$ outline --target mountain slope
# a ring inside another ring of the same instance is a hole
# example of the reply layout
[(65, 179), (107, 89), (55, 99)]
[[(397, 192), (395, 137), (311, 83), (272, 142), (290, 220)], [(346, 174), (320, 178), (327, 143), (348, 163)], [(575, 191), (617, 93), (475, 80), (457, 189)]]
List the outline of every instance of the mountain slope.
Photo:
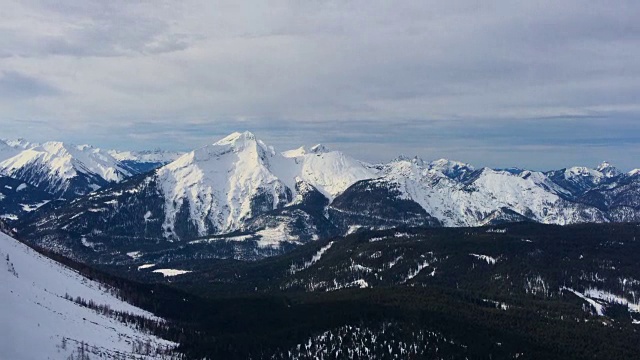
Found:
[(50, 194), (23, 182), (23, 181), (4, 176), (0, 176), (0, 219), (7, 221), (13, 221), (17, 220), (26, 214), (33, 212), (53, 199)]
[[(494, 216), (496, 211), (504, 209), (534, 221), (546, 223), (563, 224), (581, 222), (602, 222), (607, 220), (600, 210), (586, 205), (573, 203), (563, 199), (568, 194), (566, 190), (554, 183), (543, 174), (538, 172), (526, 171), (515, 173), (485, 168), (471, 173), (467, 170), (460, 173), (450, 172), (451, 167), (446, 165), (438, 167), (426, 164), (419, 159), (407, 159), (401, 158), (383, 166), (381, 173), (381, 177), (365, 181), (350, 188), (331, 207), (344, 211), (357, 212), (361, 210), (374, 211), (382, 205), (373, 199), (383, 198), (416, 203), (428, 214), (446, 226), (474, 226), (487, 223), (487, 217)], [(358, 204), (342, 201), (346, 195), (353, 199), (371, 199), (369, 206), (365, 208)], [(374, 197), (370, 194), (378, 192), (386, 194)], [(457, 177), (463, 177), (465, 181), (457, 181)], [(443, 167), (450, 175), (442, 173)]]
[(287, 158), (294, 160), (293, 169), (297, 177), (318, 189), (324, 195), (331, 201), (332, 200), (353, 184), (361, 180), (373, 178), (377, 176), (377, 172), (370, 167), (338, 151), (331, 151), (321, 144), (313, 146), (308, 152), (305, 148), (284, 152), (283, 155)]
[(606, 162), (604, 162), (594, 169), (583, 167), (574, 167), (558, 170), (550, 171), (545, 173), (549, 179), (570, 192), (573, 197), (578, 197), (591, 190), (599, 186), (609, 184), (615, 182), (622, 174), (614, 167)]
[[(81, 352), (88, 356), (112, 359), (135, 356), (142, 359), (149, 359), (153, 356), (131, 353), (136, 344), (149, 344), (150, 349), (174, 347), (174, 344), (143, 332), (116, 320), (113, 316), (105, 315), (108, 309), (153, 319), (154, 315), (115, 298), (106, 287), (83, 277), (74, 271), (37, 253), (33, 250), (4, 234), (0, 234), (0, 280), (2, 287), (0, 294), (0, 321), (3, 325), (3, 332), (0, 338), (0, 352), (2, 358), (18, 360), (45, 359), (65, 359), (73, 354), (77, 357)], [(73, 301), (76, 297), (103, 307), (101, 313)]]
[(21, 151), (16, 155), (0, 162), (0, 173), (19, 179), (50, 193), (57, 197), (70, 198), (85, 194), (112, 183), (120, 181), (134, 174), (134, 170), (120, 163), (105, 151), (86, 145), (75, 146), (57, 142), (48, 142), (41, 145)]
[(155, 175), (161, 185), (161, 191), (165, 199), (165, 215), (163, 226), (166, 237), (177, 236), (174, 229), (176, 220), (182, 212), (186, 213), (199, 234), (230, 232), (239, 228), (243, 221), (258, 213), (269, 211), (283, 206), (292, 200), (293, 194), (290, 188), (272, 172), (272, 168), (282, 166), (278, 162), (282, 160), (276, 155), (275, 151), (249, 133), (235, 133), (215, 143), (184, 155), (168, 165), (159, 169)]

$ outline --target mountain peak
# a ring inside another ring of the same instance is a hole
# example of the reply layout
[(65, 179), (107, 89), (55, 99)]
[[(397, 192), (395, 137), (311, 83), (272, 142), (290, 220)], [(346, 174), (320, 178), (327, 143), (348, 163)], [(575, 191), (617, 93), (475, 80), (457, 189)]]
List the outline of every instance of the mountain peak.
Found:
[(310, 152), (312, 153), (316, 153), (316, 154), (329, 152), (329, 149), (325, 146), (322, 144), (317, 144), (310, 148)]
[(413, 157), (407, 156), (403, 154), (401, 154), (392, 161), (393, 162), (410, 162), (419, 166), (421, 166), (425, 163), (423, 159), (416, 155)]
[(304, 146), (302, 146), (296, 149), (290, 150), (289, 150), (282, 152), (282, 155), (287, 158), (299, 157), (302, 156), (306, 155), (307, 152)]
[(608, 162), (604, 161), (595, 169), (600, 172), (607, 177), (612, 177), (616, 176), (620, 174), (620, 171), (615, 167)]
[(255, 141), (256, 139), (255, 135), (247, 130), (243, 132), (234, 132), (221, 139), (217, 141), (214, 145), (231, 145), (241, 141), (245, 142), (248, 141)]

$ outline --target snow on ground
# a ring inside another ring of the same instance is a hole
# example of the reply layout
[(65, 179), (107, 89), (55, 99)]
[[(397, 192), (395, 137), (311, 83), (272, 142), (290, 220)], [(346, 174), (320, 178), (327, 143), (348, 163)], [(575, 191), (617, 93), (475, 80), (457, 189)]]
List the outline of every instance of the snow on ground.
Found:
[(126, 255), (131, 258), (135, 260), (136, 259), (140, 258), (142, 255), (143, 254), (139, 251), (135, 251), (131, 252), (127, 252)]
[(157, 264), (145, 264), (138, 266), (138, 268), (136, 269), (141, 270), (151, 268), (155, 266)]
[(640, 312), (640, 304), (638, 303), (631, 302), (625, 298), (611, 293), (607, 291), (594, 288), (589, 288), (584, 291), (584, 295), (590, 298), (604, 301), (608, 303), (626, 305), (631, 312)]
[(39, 203), (33, 204), (20, 204), (22, 208), (23, 211), (27, 212), (31, 212), (36, 210), (42, 206), (47, 204), (49, 201), (50, 200), (46, 200), (44, 201)]
[[(130, 358), (133, 341), (149, 342), (165, 346), (174, 346), (175, 344), (141, 332), (64, 298), (66, 296), (81, 297), (87, 301), (91, 300), (100, 305), (109, 305), (113, 310), (126, 312), (150, 318), (156, 318), (153, 314), (135, 307), (114, 297), (103, 286), (52, 260), (47, 258), (4, 234), (0, 234), (0, 309), (0, 324), (2, 324), (2, 336), (0, 336), (0, 358), (15, 360), (50, 359), (66, 359), (75, 351), (79, 342), (85, 342), (90, 349), (96, 348), (108, 354), (106, 358), (116, 358), (115, 351)], [(140, 359), (151, 359), (141, 355)]]
[(17, 220), (18, 218), (18, 216), (14, 214), (2, 214), (4, 215), (0, 215), (0, 218), (6, 220)]
[(474, 257), (480, 260), (486, 261), (488, 265), (495, 265), (497, 261), (497, 259), (487, 255), (478, 254), (470, 253), (469, 255)]
[(299, 242), (299, 237), (291, 235), (289, 231), (286, 223), (280, 223), (277, 227), (271, 228), (266, 228), (255, 233), (260, 239), (258, 240), (257, 245), (262, 248), (269, 247), (278, 248), (282, 242)]
[(192, 272), (187, 270), (167, 269), (157, 269), (152, 271), (154, 272), (152, 273), (160, 273), (165, 277), (171, 277), (180, 275)]
[(573, 293), (577, 296), (589, 303), (596, 311), (597, 315), (602, 316), (604, 316), (604, 313), (605, 307), (601, 304), (579, 292), (570, 288), (564, 287), (562, 287), (560, 291), (565, 290)]
[[(425, 261), (424, 262), (418, 265), (417, 269), (413, 270), (410, 271), (406, 277), (402, 282), (404, 283), (414, 278), (425, 268), (429, 266), (429, 262)], [(434, 271), (429, 275), (433, 276), (435, 275), (435, 271)]]
[(390, 269), (394, 267), (403, 257), (402, 255), (399, 256), (395, 258), (395, 259), (391, 261), (387, 264), (387, 268)]
[(317, 253), (313, 255), (313, 256), (310, 261), (305, 262), (301, 267), (300, 267), (293, 265), (291, 266), (290, 273), (293, 274), (300, 271), (304, 270), (308, 268), (320, 260), (325, 253), (331, 248), (334, 242), (332, 241), (323, 247), (319, 249)]

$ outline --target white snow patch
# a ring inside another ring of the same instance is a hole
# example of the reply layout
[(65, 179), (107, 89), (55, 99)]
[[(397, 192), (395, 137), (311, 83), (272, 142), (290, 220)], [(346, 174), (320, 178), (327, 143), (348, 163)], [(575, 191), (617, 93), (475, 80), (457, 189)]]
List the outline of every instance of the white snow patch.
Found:
[(332, 246), (334, 242), (332, 241), (326, 245), (322, 247), (312, 256), (311, 260), (310, 260), (306, 262), (301, 266), (291, 265), (291, 267), (289, 271), (292, 275), (300, 271), (304, 270), (308, 268), (319, 261), (322, 257)]
[(152, 271), (154, 273), (160, 273), (165, 277), (171, 277), (180, 275), (192, 272), (187, 270), (167, 269), (157, 269)]
[(144, 264), (139, 266), (138, 265), (137, 269), (140, 270), (151, 268), (155, 266), (157, 264)]
[(349, 284), (347, 287), (352, 287), (367, 288), (369, 287), (369, 285), (366, 281), (362, 279), (359, 279)]
[[(410, 271), (406, 277), (402, 282), (403, 283), (404, 283), (414, 278), (425, 268), (429, 266), (429, 262), (425, 261), (423, 263), (419, 264), (418, 265), (417, 269), (413, 270)], [(435, 271), (431, 274), (435, 275)]]
[(569, 291), (573, 293), (577, 296), (589, 303), (592, 307), (593, 306), (599, 316), (604, 316), (604, 311), (605, 309), (603, 305), (590, 298), (579, 292), (570, 288), (564, 287), (563, 287), (559, 290), (565, 290)]
[(495, 265), (497, 261), (497, 259), (493, 257), (486, 255), (470, 253), (469, 255), (474, 257), (480, 260), (486, 261), (488, 265)]
[(136, 259), (140, 258), (142, 255), (143, 254), (139, 251), (135, 251), (133, 252), (127, 252), (126, 255), (135, 260)]
[(18, 216), (14, 214), (2, 214), (4, 215), (0, 215), (0, 218), (7, 220), (11, 220), (13, 221), (18, 220)]
[(394, 267), (403, 257), (402, 254), (391, 261), (387, 264), (387, 268), (390, 269)]
[(604, 301), (608, 303), (624, 305), (628, 307), (629, 311), (634, 312), (640, 313), (640, 303), (635, 303), (631, 302), (625, 298), (611, 293), (607, 291), (594, 288), (589, 288), (584, 291), (584, 295), (590, 298)]
[(277, 227), (273, 228), (266, 228), (255, 233), (261, 239), (256, 243), (260, 247), (278, 247), (283, 242), (299, 242), (299, 237), (290, 235), (287, 228), (287, 224), (281, 222)]
[(358, 230), (363, 227), (359, 225), (350, 225), (348, 231), (347, 229), (346, 235), (349, 235), (354, 233), (358, 231)]
[(23, 211), (27, 212), (31, 212), (36, 210), (49, 202), (49, 200), (45, 200), (45, 201), (39, 203), (33, 204), (20, 204), (20, 207), (21, 205)]

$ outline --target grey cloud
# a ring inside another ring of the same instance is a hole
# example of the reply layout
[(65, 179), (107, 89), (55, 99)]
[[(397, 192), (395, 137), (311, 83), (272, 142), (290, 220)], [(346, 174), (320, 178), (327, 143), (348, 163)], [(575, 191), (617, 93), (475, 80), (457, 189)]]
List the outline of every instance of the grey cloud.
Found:
[(538, 1), (534, 2), (420, 1), (387, 2), (377, 1), (244, 1), (61, 1), (55, 2), (30, 0), (6, 8), (0, 35), (0, 69), (21, 74), (37, 74), (32, 81), (59, 93), (55, 101), (38, 100), (37, 106), (18, 108), (0, 98), (0, 107), (8, 120), (0, 120), (4, 126), (14, 118), (50, 119), (59, 129), (70, 128), (83, 133), (62, 135), (70, 137), (92, 136), (96, 143), (156, 148), (159, 142), (180, 150), (208, 142), (233, 130), (251, 129), (279, 148), (324, 141), (372, 161), (394, 156), (400, 152), (428, 157), (449, 156), (476, 163), (496, 166), (499, 160), (521, 166), (549, 167), (576, 161), (589, 165), (603, 156), (626, 167), (637, 167), (640, 104), (640, 24), (635, 18), (640, 11), (638, 1)]
[(43, 96), (51, 96), (60, 94), (60, 90), (45, 81), (39, 79), (28, 75), (13, 71), (5, 71), (0, 74), (0, 97), (15, 99), (16, 98), (29, 98)]

